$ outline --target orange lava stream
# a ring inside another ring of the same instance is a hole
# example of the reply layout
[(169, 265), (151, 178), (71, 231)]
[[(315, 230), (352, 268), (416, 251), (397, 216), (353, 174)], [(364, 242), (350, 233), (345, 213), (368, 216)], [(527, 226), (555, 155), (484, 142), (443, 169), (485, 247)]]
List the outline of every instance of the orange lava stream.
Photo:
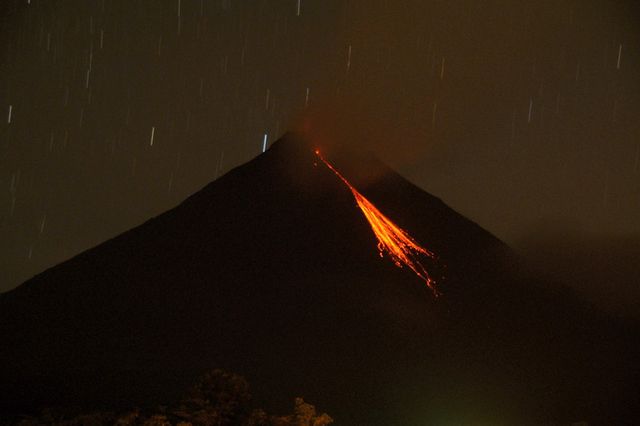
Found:
[(425, 282), (428, 288), (432, 290), (436, 297), (440, 294), (435, 287), (436, 283), (419, 260), (420, 255), (435, 259), (436, 255), (420, 245), (405, 231), (395, 224), (383, 214), (366, 198), (360, 193), (322, 156), (318, 149), (316, 154), (330, 170), (334, 172), (350, 189), (358, 205), (371, 227), (378, 241), (378, 248), (381, 258), (386, 252), (397, 267), (407, 266), (420, 278)]

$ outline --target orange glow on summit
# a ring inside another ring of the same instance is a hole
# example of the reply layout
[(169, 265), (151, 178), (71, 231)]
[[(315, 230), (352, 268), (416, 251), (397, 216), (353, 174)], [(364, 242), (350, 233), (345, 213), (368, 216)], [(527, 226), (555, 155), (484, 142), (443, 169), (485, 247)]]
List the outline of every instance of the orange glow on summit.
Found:
[(370, 225), (378, 241), (378, 248), (381, 258), (386, 253), (399, 269), (407, 265), (417, 276), (423, 280), (436, 296), (440, 294), (435, 286), (436, 282), (420, 262), (419, 257), (424, 256), (435, 260), (437, 255), (418, 244), (409, 234), (394, 223), (377, 209), (373, 204), (353, 187), (321, 154), (319, 150), (315, 150), (315, 153), (329, 169), (335, 173), (350, 189), (359, 207)]

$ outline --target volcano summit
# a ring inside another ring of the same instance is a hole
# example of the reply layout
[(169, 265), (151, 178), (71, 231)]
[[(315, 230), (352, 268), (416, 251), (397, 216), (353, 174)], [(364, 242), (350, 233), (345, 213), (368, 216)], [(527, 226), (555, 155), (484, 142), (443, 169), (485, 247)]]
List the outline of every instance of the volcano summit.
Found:
[(10, 416), (49, 406), (119, 407), (125, 404), (157, 404), (173, 398), (204, 371), (219, 367), (246, 376), (257, 400), (276, 411), (300, 394), (331, 414), (339, 425), (425, 424), (475, 421), (511, 423), (579, 421), (621, 423), (638, 419), (638, 326), (614, 319), (584, 303), (564, 287), (540, 282), (525, 269), (504, 243), (409, 182), (370, 155), (337, 147), (322, 149), (322, 154), (358, 192), (411, 238), (438, 256), (422, 258), (424, 269), (438, 278), (438, 298), (410, 268), (400, 268), (377, 251), (380, 241), (350, 188), (314, 153), (316, 147), (289, 133), (263, 154), (214, 181), (176, 207), (37, 276), (0, 297), (0, 413)]

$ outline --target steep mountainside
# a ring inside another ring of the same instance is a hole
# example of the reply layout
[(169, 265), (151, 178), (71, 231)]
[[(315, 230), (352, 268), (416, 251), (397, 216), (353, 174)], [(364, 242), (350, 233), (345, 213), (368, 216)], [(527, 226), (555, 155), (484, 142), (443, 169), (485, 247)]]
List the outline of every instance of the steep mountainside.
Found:
[(371, 156), (333, 147), (322, 153), (382, 212), (440, 257), (437, 264), (429, 265), (440, 280), (441, 297), (435, 298), (419, 278), (378, 255), (375, 237), (347, 187), (314, 155), (314, 148), (295, 135), (287, 135), (262, 155), (216, 180), (170, 211), (42, 273), (0, 298), (0, 413), (14, 414), (52, 405), (110, 406), (153, 404), (174, 398), (205, 369), (221, 368), (244, 375), (252, 385), (254, 396), (269, 408), (286, 409), (292, 397), (301, 394), (336, 419), (337, 424), (423, 424), (430, 422), (477, 420), (492, 421), (624, 421), (638, 415), (637, 330), (593, 310), (564, 288), (543, 285), (521, 268), (508, 247), (487, 232), (409, 182)]

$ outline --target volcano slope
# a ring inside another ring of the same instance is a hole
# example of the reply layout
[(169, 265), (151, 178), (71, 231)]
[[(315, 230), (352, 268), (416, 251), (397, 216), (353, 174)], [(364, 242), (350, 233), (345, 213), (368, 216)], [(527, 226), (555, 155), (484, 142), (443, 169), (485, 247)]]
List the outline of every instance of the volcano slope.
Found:
[(260, 156), (211, 183), (170, 211), (52, 268), (0, 297), (0, 414), (10, 416), (52, 406), (94, 409), (151, 405), (173, 400), (205, 370), (220, 368), (246, 376), (258, 403), (272, 411), (285, 410), (293, 396), (301, 395), (335, 418), (337, 424), (420, 424), (475, 421), (511, 423), (584, 420), (617, 424), (638, 419), (637, 326), (612, 318), (585, 304), (563, 287), (542, 284), (530, 275), (502, 242), (415, 186), (371, 156), (336, 148), (323, 151), (324, 156), (380, 210), (440, 258), (428, 267), (440, 279), (438, 299), (413, 272), (379, 256), (375, 237), (346, 185), (319, 161), (312, 146), (290, 133)]

